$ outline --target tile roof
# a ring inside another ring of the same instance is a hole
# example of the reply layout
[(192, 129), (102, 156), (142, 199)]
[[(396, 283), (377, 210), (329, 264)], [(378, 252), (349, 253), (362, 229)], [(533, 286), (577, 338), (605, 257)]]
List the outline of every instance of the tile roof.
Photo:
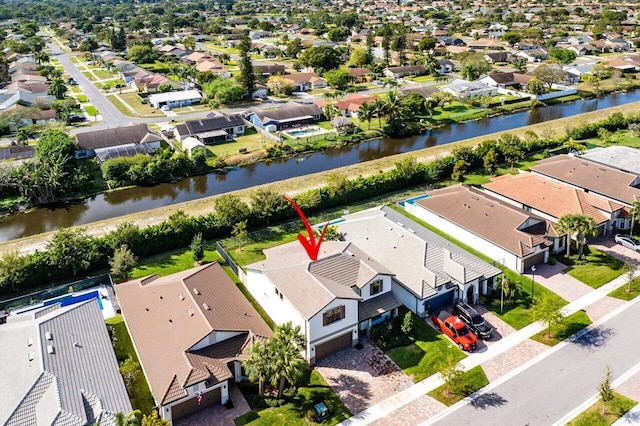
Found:
[(361, 321), (367, 320), (375, 317), (385, 312), (390, 311), (403, 305), (397, 299), (392, 291), (390, 291), (358, 304), (358, 320)]
[(534, 173), (579, 187), (599, 195), (619, 202), (629, 206), (635, 201), (640, 200), (640, 178), (636, 175), (622, 171), (586, 160), (568, 155), (556, 155), (542, 160), (530, 169)]
[[(227, 379), (233, 375), (228, 369), (225, 359), (211, 358), (207, 360), (200, 358), (217, 350), (226, 353), (214, 344), (205, 351), (200, 347), (204, 338), (211, 336), (215, 338), (216, 332), (237, 332), (236, 338), (243, 341), (245, 346), (256, 338), (261, 339), (271, 337), (272, 331), (224, 271), (218, 263), (213, 263), (164, 277), (152, 276), (117, 285), (115, 291), (155, 399), (158, 404), (165, 404), (186, 396), (185, 387), (206, 379), (220, 381)], [(224, 346), (233, 343), (223, 340)]]
[[(546, 246), (545, 235), (555, 235), (551, 222), (498, 200), (477, 189), (461, 184), (428, 192), (430, 197), (414, 202), (419, 206), (445, 219), (470, 232), (475, 234), (520, 257), (532, 254), (535, 246)], [(526, 225), (533, 222), (541, 226), (532, 228)]]
[(610, 213), (622, 209), (622, 205), (555, 181), (527, 172), (516, 175), (505, 175), (495, 178), (489, 183), (482, 185), (488, 190), (556, 218), (560, 217), (566, 214), (585, 214), (590, 216), (599, 224), (609, 221), (608, 217), (603, 212)]
[[(496, 268), (445, 240), (404, 216), (387, 207), (380, 207), (345, 216), (343, 221), (336, 223), (339, 232), (344, 233), (344, 238), (360, 247), (364, 247), (368, 256), (376, 260), (394, 273), (396, 280), (420, 298), (424, 299), (432, 294), (435, 288), (455, 282), (470, 282), (481, 276), (488, 278), (499, 274), (500, 270)], [(454, 265), (462, 268), (464, 276), (459, 273)], [(447, 263), (451, 260), (452, 264)]]
[(311, 261), (303, 248), (298, 241), (265, 250), (266, 259), (247, 266), (247, 269), (260, 271), (267, 276), (304, 317), (309, 319), (336, 298), (355, 299), (361, 298), (351, 287), (355, 286), (362, 287), (377, 275), (382, 274), (392, 275), (391, 271), (370, 257), (358, 247), (351, 243), (338, 241), (326, 241), (322, 243), (321, 250), (317, 261)]
[(0, 425), (15, 425), (55, 424), (80, 425), (100, 423), (106, 425), (115, 424), (115, 412), (131, 412), (131, 406), (105, 324), (96, 299), (62, 308), (57, 304), (40, 311), (30, 312), (9, 318), (6, 324), (0, 326), (0, 346), (5, 349), (0, 352), (0, 375), (7, 386), (0, 387)]

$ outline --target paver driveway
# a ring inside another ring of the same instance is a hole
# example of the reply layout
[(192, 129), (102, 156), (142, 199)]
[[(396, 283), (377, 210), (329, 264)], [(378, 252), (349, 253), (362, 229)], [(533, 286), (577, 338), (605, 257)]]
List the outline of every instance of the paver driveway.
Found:
[(354, 348), (344, 350), (318, 361), (316, 368), (353, 414), (358, 413), (401, 390), (413, 385), (412, 380), (398, 368), (396, 364), (391, 361), (389, 357), (367, 340), (363, 339), (363, 348), (359, 350)]

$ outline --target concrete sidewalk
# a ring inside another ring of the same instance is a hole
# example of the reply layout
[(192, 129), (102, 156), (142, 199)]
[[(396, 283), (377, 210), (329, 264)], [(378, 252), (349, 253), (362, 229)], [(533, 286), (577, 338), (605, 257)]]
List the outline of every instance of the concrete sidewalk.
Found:
[[(342, 422), (341, 425), (365, 425), (373, 423), (421, 397), (443, 384), (442, 378), (437, 374), (427, 378)], [(465, 371), (484, 363), (527, 340), (544, 329), (544, 325), (537, 321), (509, 335), (487, 347), (485, 351), (472, 354), (460, 362)], [(586, 294), (570, 303), (562, 309), (563, 315), (567, 316), (581, 310), (605, 297), (609, 293), (627, 283), (626, 273), (610, 282)], [(536, 361), (541, 357), (537, 357), (517, 368), (516, 371)], [(585, 332), (590, 328), (582, 330)], [(550, 348), (546, 353), (554, 348)], [(638, 275), (638, 269), (635, 274)]]

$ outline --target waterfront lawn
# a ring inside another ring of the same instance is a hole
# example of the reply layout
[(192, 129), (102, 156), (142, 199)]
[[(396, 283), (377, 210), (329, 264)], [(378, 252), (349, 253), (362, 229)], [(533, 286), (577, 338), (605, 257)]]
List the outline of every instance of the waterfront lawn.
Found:
[[(236, 263), (240, 265), (248, 265), (266, 259), (263, 250), (297, 240), (297, 234), (303, 231), (302, 227), (301, 229), (293, 231), (286, 231), (279, 227), (268, 227), (252, 234), (243, 241), (235, 238), (229, 238), (221, 242), (224, 248), (233, 258)], [(306, 231), (304, 231), (304, 235), (306, 235)]]
[[(140, 260), (137, 267), (132, 272), (130, 278), (136, 279), (155, 274), (162, 276), (168, 275), (194, 267), (194, 262), (191, 251), (187, 248), (183, 248), (148, 257)], [(222, 259), (216, 250), (215, 243), (212, 241), (205, 244), (205, 256), (202, 263), (208, 263), (218, 261), (222, 261)]]
[(303, 418), (303, 406), (316, 401), (322, 400), (329, 401), (333, 408), (333, 415), (322, 423), (330, 426), (335, 425), (351, 417), (351, 413), (327, 383), (318, 371), (307, 368), (299, 382), (296, 396), (287, 398), (284, 405), (278, 407), (264, 408), (263, 401), (258, 395), (257, 385), (248, 383), (244, 381), (239, 386), (246, 400), (254, 403), (263, 402), (249, 412), (239, 417), (234, 420), (236, 426), (250, 425), (254, 426), (287, 425), (306, 425), (313, 424)]
[(554, 326), (551, 327), (551, 336), (549, 337), (547, 328), (531, 337), (531, 339), (550, 346), (554, 346), (564, 340), (591, 324), (592, 322), (584, 310), (580, 310), (562, 319), (562, 321)]
[(480, 107), (475, 107), (468, 104), (457, 101), (455, 101), (443, 107), (436, 107), (433, 112), (433, 121), (440, 122), (458, 122), (481, 117), (487, 114), (487, 109)]
[(258, 132), (253, 128), (247, 128), (244, 135), (238, 137), (234, 140), (229, 142), (212, 145), (207, 145), (208, 151), (218, 157), (223, 157), (238, 154), (240, 148), (246, 148), (248, 152), (251, 152), (263, 148), (268, 143), (275, 142)]
[[(437, 373), (439, 364), (445, 359), (450, 356), (457, 361), (464, 359), (467, 355), (457, 347), (455, 343), (443, 334), (437, 331), (426, 322), (421, 320), (414, 320), (414, 332), (415, 342), (409, 345), (393, 348), (388, 351), (387, 355), (416, 383)], [(376, 327), (385, 326), (384, 322)]]
[(602, 414), (603, 406), (602, 400), (600, 400), (579, 415), (567, 424), (569, 426), (607, 426), (613, 424), (632, 408), (637, 404), (637, 402), (627, 397), (616, 392), (614, 392), (614, 397), (612, 401), (607, 404), (604, 417)]
[(481, 366), (476, 366), (468, 371), (464, 372), (456, 384), (454, 389), (447, 389), (447, 385), (444, 384), (429, 392), (428, 395), (447, 406), (450, 406), (454, 404), (478, 390), (489, 384), (489, 382)]
[[(108, 326), (112, 327), (115, 340), (114, 349), (118, 362), (121, 363), (130, 357), (135, 361), (140, 362), (133, 345), (122, 315), (119, 314), (105, 321)], [(131, 405), (134, 410), (139, 410), (144, 414), (150, 414), (154, 408), (155, 404), (144, 374), (139, 374), (134, 381), (130, 395)]]
[(586, 262), (581, 265), (577, 260), (577, 254), (568, 257), (564, 256), (558, 257), (559, 261), (568, 266), (566, 273), (593, 288), (598, 288), (621, 275), (624, 273), (623, 266), (624, 262), (598, 250), (585, 245), (583, 257)]
[(632, 280), (630, 285), (626, 284), (616, 289), (607, 295), (613, 297), (627, 301), (631, 300), (640, 295), (640, 278), (636, 278)]

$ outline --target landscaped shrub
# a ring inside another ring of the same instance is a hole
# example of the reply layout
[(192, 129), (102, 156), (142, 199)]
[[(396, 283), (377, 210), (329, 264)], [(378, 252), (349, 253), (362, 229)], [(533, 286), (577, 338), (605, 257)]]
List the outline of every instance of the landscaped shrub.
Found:
[(371, 332), (371, 339), (373, 343), (381, 349), (385, 351), (395, 347), (404, 346), (413, 343), (413, 339), (411, 335), (408, 335), (402, 332), (403, 316), (398, 316), (390, 320), (372, 327)]

